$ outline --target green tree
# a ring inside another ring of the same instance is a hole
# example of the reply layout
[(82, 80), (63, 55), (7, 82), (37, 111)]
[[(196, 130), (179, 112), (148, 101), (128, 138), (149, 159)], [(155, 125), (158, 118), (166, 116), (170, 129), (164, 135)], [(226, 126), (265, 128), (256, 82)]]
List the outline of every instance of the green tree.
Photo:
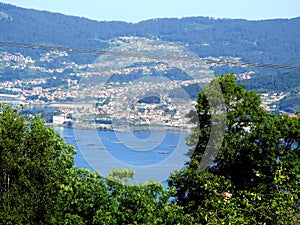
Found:
[[(183, 207), (170, 203), (170, 191), (165, 191), (163, 185), (154, 181), (150, 181), (143, 184), (131, 184), (125, 185), (122, 183), (111, 180), (108, 180), (110, 197), (110, 200), (107, 208), (100, 208), (93, 220), (94, 224), (112, 225), (117, 224), (145, 224), (149, 225), (174, 224), (193, 224), (193, 218), (189, 215), (185, 215), (183, 211)], [(122, 170), (121, 173), (125, 171)]]
[(132, 180), (134, 176), (134, 171), (131, 169), (113, 169), (109, 172), (108, 176), (108, 180), (109, 178), (110, 180), (124, 184), (130, 180)]
[(72, 168), (74, 149), (65, 143), (61, 137), (50, 127), (45, 127), (44, 121), (37, 117), (32, 121), (28, 122), (25, 117), (19, 113), (17, 108), (11, 108), (3, 103), (0, 110), (0, 222), (6, 224), (47, 224), (55, 222), (57, 195), (66, 170)]
[[(197, 223), (206, 224), (287, 224), (299, 224), (299, 197), (300, 133), (300, 119), (281, 115), (276, 116), (265, 111), (260, 107), (260, 98), (254, 91), (245, 91), (241, 85), (237, 85), (234, 76), (230, 74), (226, 74), (215, 79), (212, 84), (200, 92), (196, 109), (198, 120), (197, 126), (193, 131), (187, 142), (195, 148), (191, 152), (191, 160), (183, 169), (172, 174), (168, 182), (170, 187), (176, 188), (175, 201), (184, 208), (186, 213), (193, 215)], [(219, 98), (214, 88), (217, 83), (222, 91), (224, 102), (219, 102), (213, 101)], [(226, 126), (221, 130), (223, 121), (219, 118), (226, 118)], [(221, 134), (225, 139), (219, 144)], [(213, 130), (214, 125), (220, 129)], [(217, 149), (218, 153), (209, 149)], [(210, 138), (217, 139), (217, 142), (212, 140)]]
[(52, 127), (45, 127), (44, 121), (37, 117), (31, 122), (20, 113), (18, 108), (11, 108), (6, 105), (1, 105), (0, 118), (0, 224), (106, 224), (193, 224), (193, 218), (189, 215), (184, 215), (182, 206), (177, 206), (169, 201), (170, 193), (164, 190), (163, 185), (152, 181), (144, 184), (124, 184), (135, 175), (132, 170), (113, 170), (107, 179), (102, 177), (99, 172), (78, 168), (73, 165), (73, 158), (74, 150), (72, 146), (67, 145), (59, 135)]
[(99, 210), (105, 212), (105, 218), (101, 218), (105, 221), (111, 219), (109, 212), (109, 207), (111, 204), (111, 200), (110, 196), (109, 187), (106, 182), (99, 172), (91, 171), (87, 169), (74, 167), (66, 171), (65, 175), (65, 179), (61, 186), (60, 192), (58, 193), (57, 210), (57, 214), (59, 214), (55, 217), (60, 219), (57, 221), (61, 224), (93, 224), (94, 218)]
[(134, 176), (133, 171), (124, 169), (111, 171), (110, 175), (106, 178), (101, 177), (99, 172), (92, 171), (85, 169), (73, 167), (66, 175), (66, 180), (61, 189), (59, 195), (59, 200), (57, 206), (58, 215), (56, 216), (59, 220), (61, 224), (99, 224), (103, 225), (130, 224), (192, 224), (192, 217), (183, 213), (183, 208), (174, 204), (169, 201), (170, 193), (164, 190), (163, 185), (152, 181), (141, 184), (123, 184)]

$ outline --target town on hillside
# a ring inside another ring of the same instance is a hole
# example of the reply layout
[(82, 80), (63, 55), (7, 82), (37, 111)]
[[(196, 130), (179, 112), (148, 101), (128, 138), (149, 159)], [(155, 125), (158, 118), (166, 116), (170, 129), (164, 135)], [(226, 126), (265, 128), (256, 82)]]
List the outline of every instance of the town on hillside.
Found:
[[(75, 127), (92, 127), (110, 129), (117, 127), (124, 123), (141, 128), (149, 124), (159, 127), (167, 127), (171, 128), (178, 127), (190, 128), (192, 125), (187, 115), (196, 105), (196, 96), (192, 97), (188, 91), (190, 86), (199, 86), (198, 91), (212, 80), (214, 75), (211, 69), (221, 66), (213, 61), (228, 59), (239, 63), (240, 58), (224, 57), (214, 58), (209, 56), (210, 63), (201, 63), (193, 61), (185, 61), (186, 52), (179, 46), (162, 43), (154, 44), (149, 39), (132, 37), (121, 37), (114, 40), (112, 45), (120, 45), (117, 49), (121, 55), (114, 57), (108, 55), (100, 56), (94, 63), (80, 64), (69, 60), (67, 51), (48, 51), (35, 58), (18, 53), (14, 54), (6, 52), (0, 52), (0, 66), (9, 79), (0, 79), (0, 98), (14, 104), (27, 104), (29, 109), (35, 106), (53, 108), (52, 112), (47, 114), (46, 121), (55, 125), (71, 125)], [(282, 93), (262, 94), (263, 106), (268, 111), (276, 110), (276, 103), (288, 94)], [(255, 71), (237, 73), (236, 77), (240, 80), (250, 80)], [(157, 55), (168, 57), (174, 55), (182, 57), (183, 61), (155, 59)], [(122, 56), (124, 52), (142, 52), (148, 57), (142, 58), (138, 55), (129, 57)], [(25, 73), (30, 76), (21, 77)], [(152, 53), (151, 57), (146, 55)]]

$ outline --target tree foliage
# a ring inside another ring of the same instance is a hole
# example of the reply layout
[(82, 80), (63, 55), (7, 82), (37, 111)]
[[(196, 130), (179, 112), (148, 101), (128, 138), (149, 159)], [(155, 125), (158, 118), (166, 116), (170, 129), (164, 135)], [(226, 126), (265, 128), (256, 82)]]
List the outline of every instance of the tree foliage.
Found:
[(73, 162), (74, 150), (72, 146), (67, 145), (59, 135), (52, 127), (46, 127), (43, 120), (37, 117), (31, 122), (15, 108), (11, 108), (6, 105), (1, 105), (0, 118), (0, 224), (106, 224), (185, 224), (186, 220), (192, 221), (189, 215), (184, 215), (182, 207), (171, 204), (169, 200), (170, 193), (164, 190), (164, 186), (153, 181), (142, 184), (123, 184), (133, 177), (134, 173), (130, 170), (112, 170), (107, 179), (101, 176), (99, 172), (74, 167)]
[(54, 213), (57, 197), (57, 193), (60, 189), (60, 182), (64, 179), (65, 171), (73, 167), (73, 155), (74, 151), (73, 147), (67, 145), (59, 135), (51, 127), (46, 128), (44, 122), (38, 117), (27, 123), (25, 117), (18, 113), (18, 109), (13, 109), (5, 105), (1, 107), (0, 118), (0, 214), (0, 220), (5, 224), (30, 224), (35, 223), (39, 224), (45, 221), (51, 221), (52, 214)]
[[(179, 205), (184, 206), (185, 212), (192, 214), (200, 224), (208, 224), (213, 223), (224, 224), (286, 224), (287, 220), (291, 224), (297, 224), (299, 220), (299, 194), (300, 136), (300, 118), (291, 118), (285, 115), (275, 115), (269, 114), (260, 107), (261, 102), (259, 97), (254, 91), (245, 91), (241, 85), (237, 85), (233, 75), (228, 74), (217, 78), (213, 81), (219, 84), (223, 94), (226, 110), (213, 110), (209, 103), (207, 94), (214, 94), (214, 92), (204, 90), (199, 94), (198, 103), (196, 109), (199, 121), (188, 141), (195, 148), (190, 161), (185, 168), (172, 174), (169, 180), (169, 186), (176, 188), (175, 200)], [(211, 163), (205, 171), (201, 166), (202, 160), (205, 156), (211, 134), (212, 123), (217, 123), (211, 119), (215, 114), (219, 115), (221, 113), (226, 113), (226, 125), (224, 131), (224, 138), (217, 155), (211, 158)]]

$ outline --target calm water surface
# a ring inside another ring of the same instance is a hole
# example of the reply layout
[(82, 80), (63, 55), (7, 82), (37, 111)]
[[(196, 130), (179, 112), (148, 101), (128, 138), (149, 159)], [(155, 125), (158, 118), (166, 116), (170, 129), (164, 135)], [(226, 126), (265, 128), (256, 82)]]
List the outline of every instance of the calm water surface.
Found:
[(74, 145), (77, 151), (75, 158), (75, 166), (84, 167), (93, 170), (99, 171), (102, 175), (106, 176), (111, 169), (118, 168), (124, 168), (133, 169), (135, 172), (134, 182), (144, 182), (153, 179), (159, 182), (166, 180), (172, 171), (181, 169), (189, 158), (185, 156), (189, 148), (185, 143), (185, 139), (189, 133), (185, 131), (157, 131), (141, 130), (130, 132), (123, 132), (96, 130), (64, 128), (55, 126), (55, 130), (59, 132), (66, 142)]

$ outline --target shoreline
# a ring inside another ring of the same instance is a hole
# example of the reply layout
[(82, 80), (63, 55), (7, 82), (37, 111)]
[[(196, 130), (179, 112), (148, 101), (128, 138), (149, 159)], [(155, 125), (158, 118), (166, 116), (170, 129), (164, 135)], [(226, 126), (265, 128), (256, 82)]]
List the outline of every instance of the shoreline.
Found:
[(182, 132), (182, 131), (186, 132), (190, 132), (192, 128), (188, 127), (182, 127), (162, 126), (153, 125), (147, 126), (132, 126), (121, 128), (122, 127), (115, 129), (112, 127), (104, 127), (92, 125), (91, 124), (87, 125), (72, 125), (72, 126), (60, 124), (46, 123), (47, 126), (68, 128), (82, 130), (93, 130), (106, 131), (123, 132), (142, 131), (148, 131), (146, 130), (152, 131), (150, 130), (157, 131), (173, 131)]

